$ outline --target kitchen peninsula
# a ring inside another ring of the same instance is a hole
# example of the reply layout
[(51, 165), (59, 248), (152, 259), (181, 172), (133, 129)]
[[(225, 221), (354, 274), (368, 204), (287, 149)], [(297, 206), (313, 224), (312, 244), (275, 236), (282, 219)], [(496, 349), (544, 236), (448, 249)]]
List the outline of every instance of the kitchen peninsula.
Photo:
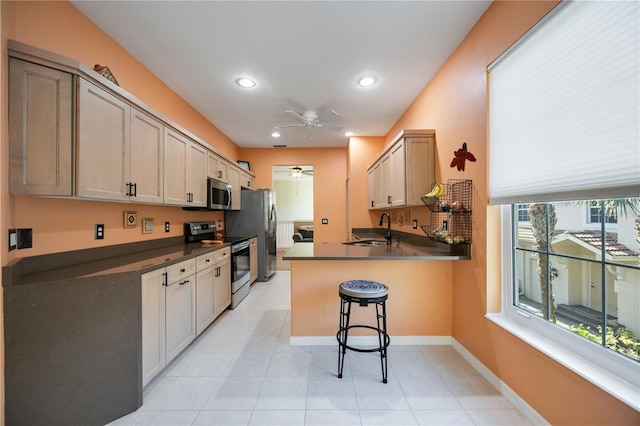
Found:
[[(341, 282), (354, 279), (367, 279), (382, 282), (390, 288), (387, 304), (388, 331), (392, 338), (392, 344), (449, 344), (452, 331), (451, 319), (452, 299), (451, 283), (454, 260), (470, 260), (470, 244), (449, 245), (435, 242), (423, 237), (399, 232), (394, 234), (392, 244), (387, 245), (379, 229), (353, 229), (353, 235), (357, 240), (345, 243), (296, 243), (282, 258), (291, 261), (291, 345), (334, 344), (339, 320), (339, 304), (338, 287)], [(373, 324), (375, 316), (368, 311), (363, 309), (354, 311), (352, 321), (361, 324)]]

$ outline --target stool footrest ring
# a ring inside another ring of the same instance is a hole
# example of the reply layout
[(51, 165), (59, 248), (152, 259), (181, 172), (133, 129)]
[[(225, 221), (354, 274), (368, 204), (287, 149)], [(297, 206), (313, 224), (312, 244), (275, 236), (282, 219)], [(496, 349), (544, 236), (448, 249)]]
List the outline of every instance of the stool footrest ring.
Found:
[[(384, 331), (375, 327), (370, 326), (366, 325), (351, 325), (344, 328), (340, 328), (336, 336), (338, 342), (340, 347), (359, 352), (380, 352), (386, 349), (390, 344), (390, 336)], [(342, 333), (353, 328), (364, 328), (373, 330), (380, 334), (384, 335), (384, 341), (383, 346), (379, 347), (371, 348), (363, 349), (365, 348), (356, 348), (349, 345), (342, 341), (340, 337)]]

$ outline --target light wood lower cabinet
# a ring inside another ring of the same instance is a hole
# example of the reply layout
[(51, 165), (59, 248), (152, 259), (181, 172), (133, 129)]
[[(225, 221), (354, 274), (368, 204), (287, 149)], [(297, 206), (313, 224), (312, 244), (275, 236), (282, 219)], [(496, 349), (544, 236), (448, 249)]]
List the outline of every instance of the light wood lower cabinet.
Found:
[(198, 335), (208, 327), (230, 304), (231, 293), (230, 270), (230, 248), (228, 247), (197, 257), (196, 259), (197, 271), (196, 282), (197, 320), (196, 327)]
[(195, 305), (196, 292), (195, 273), (168, 285), (166, 289), (166, 357), (167, 363), (174, 359), (196, 336), (196, 303)]
[(145, 386), (166, 366), (165, 347), (165, 335), (166, 331), (165, 322), (166, 315), (165, 312), (165, 268), (162, 268), (142, 275), (141, 283), (142, 305), (142, 378), (143, 386)]
[(142, 380), (144, 387), (218, 317), (231, 303), (230, 247), (226, 247), (179, 263), (143, 274), (141, 278), (142, 308)]
[(165, 268), (161, 268), (142, 275), (141, 281), (142, 311), (142, 377), (144, 386), (152, 379), (188, 345), (196, 337), (195, 272), (195, 259), (190, 259)]
[(230, 250), (229, 255), (224, 258), (219, 260), (214, 269), (216, 270), (214, 282), (214, 318), (217, 317), (229, 307), (231, 303), (231, 273)]

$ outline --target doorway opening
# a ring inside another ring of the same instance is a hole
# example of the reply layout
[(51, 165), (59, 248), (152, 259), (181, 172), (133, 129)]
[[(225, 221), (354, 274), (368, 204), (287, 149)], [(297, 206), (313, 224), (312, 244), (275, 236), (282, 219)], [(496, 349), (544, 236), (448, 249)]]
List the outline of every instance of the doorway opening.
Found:
[(276, 193), (276, 204), (278, 215), (277, 248), (282, 249), (293, 247), (295, 235), (297, 241), (302, 238), (305, 242), (313, 241), (313, 165), (292, 165), (272, 166), (272, 186)]

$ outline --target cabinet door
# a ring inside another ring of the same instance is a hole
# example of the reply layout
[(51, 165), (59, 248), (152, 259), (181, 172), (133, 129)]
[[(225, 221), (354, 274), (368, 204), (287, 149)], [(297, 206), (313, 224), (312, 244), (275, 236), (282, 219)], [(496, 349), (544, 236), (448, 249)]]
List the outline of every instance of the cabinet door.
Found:
[(215, 317), (219, 316), (231, 303), (231, 276), (230, 261), (228, 257), (226, 259), (217, 264), (215, 268), (217, 272), (215, 279), (215, 294), (214, 298), (215, 304)]
[(241, 183), (241, 187), (250, 188), (248, 189), (253, 189), (253, 177), (245, 173), (241, 173), (240, 175)]
[(149, 383), (162, 369), (166, 364), (165, 353), (165, 281), (164, 268), (142, 275), (141, 284), (141, 292), (142, 300), (141, 304), (142, 314), (142, 376), (143, 386)]
[(367, 180), (368, 196), (367, 205), (368, 209), (372, 209), (375, 207), (376, 197), (376, 187), (375, 176), (374, 171), (376, 170), (372, 167), (367, 170)]
[(16, 194), (65, 196), (73, 196), (73, 162), (73, 78), (71, 74), (16, 59), (9, 58), (9, 160), (10, 192)]
[(166, 362), (168, 363), (176, 357), (196, 336), (195, 274), (189, 276), (169, 285), (166, 289)]
[(131, 120), (131, 137), (129, 157), (129, 183), (134, 186), (130, 189), (130, 200), (137, 203), (152, 203), (161, 204), (163, 200), (163, 168), (164, 150), (163, 141), (164, 127), (162, 123), (132, 107)]
[(164, 204), (187, 206), (187, 158), (189, 150), (190, 141), (180, 134), (170, 129), (165, 127), (164, 136), (164, 171), (163, 175), (164, 179)]
[(390, 185), (390, 206), (401, 206), (406, 204), (405, 187), (406, 189), (405, 160), (405, 150), (404, 141), (401, 141), (391, 148), (390, 157), (391, 177), (386, 179)]
[(250, 241), (250, 283), (253, 283), (257, 279), (258, 275), (258, 257), (257, 238), (251, 238)]
[(392, 195), (392, 161), (390, 152), (381, 159), (381, 192), (382, 196), (379, 200), (379, 207), (386, 207), (391, 205)]
[(128, 104), (89, 82), (83, 79), (79, 79), (78, 138), (78, 156), (77, 160), (78, 170), (78, 196), (91, 198), (115, 200), (128, 200), (128, 189), (127, 185), (129, 173), (128, 157), (130, 138), (130, 108)]
[(190, 195), (188, 205), (196, 207), (203, 207), (207, 205), (207, 191), (206, 187), (207, 183), (207, 152), (205, 148), (198, 144), (191, 142), (189, 146), (189, 152), (187, 164), (188, 169), (188, 192)]
[(240, 177), (240, 173), (237, 169), (233, 168), (229, 168), (228, 173), (229, 179), (229, 183), (231, 186), (231, 191), (232, 199), (231, 210), (241, 210), (241, 192)]
[(434, 137), (412, 137), (405, 139), (407, 188), (407, 205), (423, 205), (420, 197), (429, 192), (432, 188), (435, 178), (435, 163), (434, 159), (435, 149), (435, 141)]
[(197, 273), (196, 278), (196, 314), (197, 318), (196, 323), (196, 334), (200, 335), (205, 328), (215, 319), (215, 309), (214, 302), (215, 298), (214, 291), (214, 276), (216, 271), (216, 267), (209, 267)]
[(208, 150), (207, 169), (207, 176), (214, 179), (227, 183), (228, 181), (228, 167), (226, 161), (221, 158), (214, 153)]
[(373, 171), (374, 175), (374, 196), (374, 207), (379, 208), (383, 206), (385, 202), (383, 180), (384, 182), (383, 171), (383, 166), (382, 162), (379, 162), (374, 165)]

